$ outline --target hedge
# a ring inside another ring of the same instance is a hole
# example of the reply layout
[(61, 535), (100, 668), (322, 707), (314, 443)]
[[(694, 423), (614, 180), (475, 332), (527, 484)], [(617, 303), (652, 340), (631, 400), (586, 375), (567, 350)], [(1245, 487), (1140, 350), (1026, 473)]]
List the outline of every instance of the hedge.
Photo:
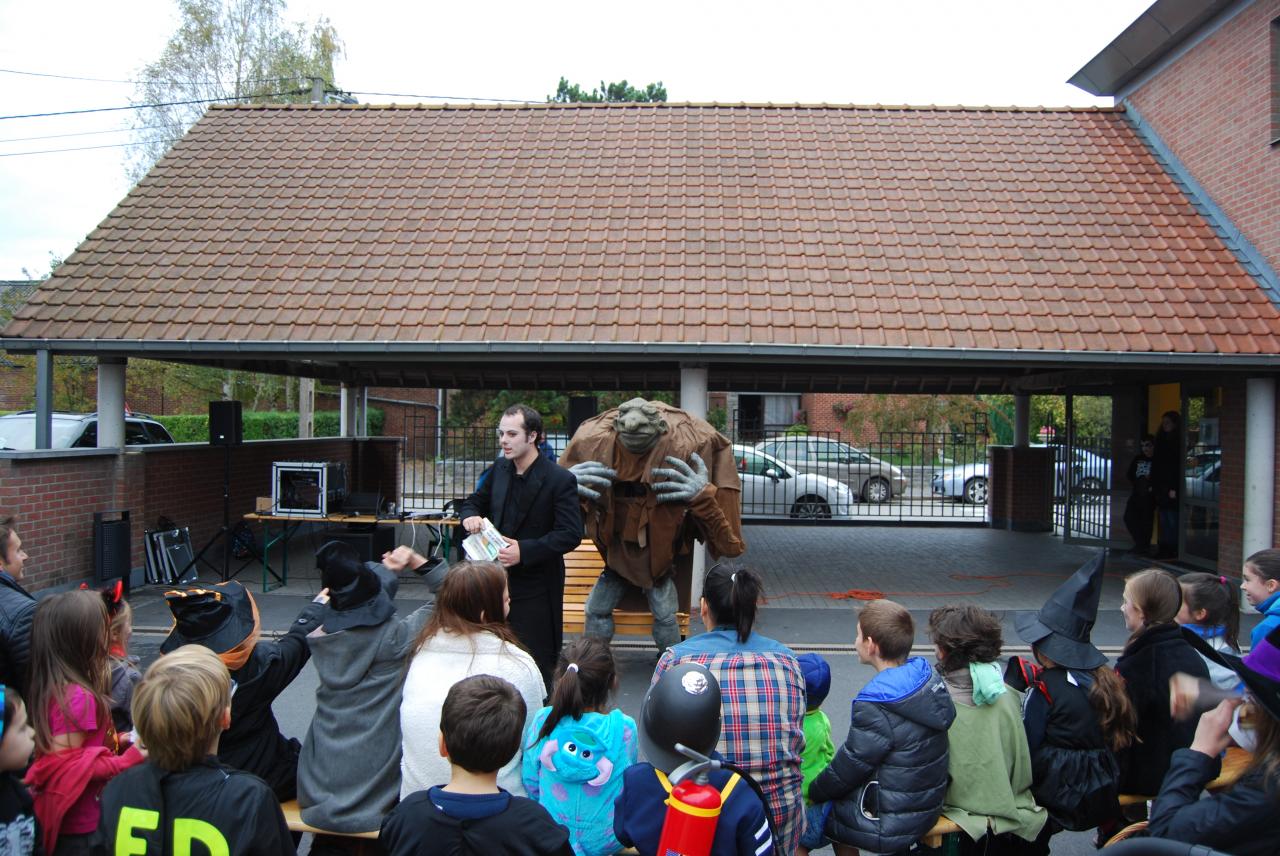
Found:
[[(298, 434), (298, 412), (247, 412), (243, 414), (243, 439), (250, 440), (297, 438)], [(164, 426), (177, 442), (207, 442), (209, 437), (207, 414), (186, 414), (153, 417)], [(315, 437), (334, 437), (339, 435), (340, 415), (338, 411), (316, 411), (314, 418)], [(384, 413), (381, 409), (369, 408), (367, 412), (369, 435), (381, 436), (384, 424)]]

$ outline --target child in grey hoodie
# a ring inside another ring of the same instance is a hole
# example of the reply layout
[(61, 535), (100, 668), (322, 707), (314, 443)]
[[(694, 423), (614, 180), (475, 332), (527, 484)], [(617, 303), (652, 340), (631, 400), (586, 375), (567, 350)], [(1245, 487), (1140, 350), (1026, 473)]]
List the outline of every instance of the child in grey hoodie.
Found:
[(401, 744), (399, 713), (405, 656), (414, 639), (432, 613), (432, 600), (405, 618), (398, 618), (392, 601), (398, 587), (397, 571), (426, 565), (426, 558), (403, 546), (383, 556), (383, 563), (360, 562), (354, 547), (335, 540), (324, 545), (316, 556), (322, 583), (330, 592), (322, 625), (307, 637), (319, 679), (316, 708), (298, 763), (298, 799), (303, 821), (312, 826), (341, 833), (376, 832), (399, 797)]

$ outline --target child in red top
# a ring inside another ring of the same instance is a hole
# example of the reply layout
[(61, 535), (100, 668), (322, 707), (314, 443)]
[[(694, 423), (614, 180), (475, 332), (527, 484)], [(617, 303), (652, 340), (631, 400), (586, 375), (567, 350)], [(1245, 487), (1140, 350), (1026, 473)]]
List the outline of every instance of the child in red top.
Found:
[(58, 594), (42, 600), (36, 609), (32, 628), (30, 686), (32, 718), (36, 736), (36, 761), (27, 774), (47, 853), (56, 856), (78, 856), (89, 853), (100, 814), (98, 798), (104, 784), (117, 773), (145, 760), (137, 748), (132, 747), (123, 755), (117, 755), (108, 699), (109, 677), (109, 620), (105, 604), (98, 592), (80, 590)]

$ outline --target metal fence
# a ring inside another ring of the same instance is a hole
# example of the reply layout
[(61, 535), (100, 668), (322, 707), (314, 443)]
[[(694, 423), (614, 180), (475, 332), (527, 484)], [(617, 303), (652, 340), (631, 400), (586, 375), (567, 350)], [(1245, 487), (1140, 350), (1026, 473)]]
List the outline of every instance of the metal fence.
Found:
[[(742, 485), (742, 517), (757, 522), (793, 521), (836, 522), (872, 521), (877, 523), (946, 521), (984, 524), (987, 519), (987, 437), (982, 425), (973, 425), (957, 431), (888, 433), (866, 448), (847, 443), (838, 432), (792, 435), (762, 425), (750, 434), (751, 443), (734, 442), (734, 458)], [(436, 428), (433, 414), (407, 415), (405, 423), (401, 505), (404, 511), (441, 511), (446, 502), (464, 497), (473, 490), (482, 473), (497, 460), (499, 448), (494, 430), (485, 428)], [(561, 452), (567, 437), (553, 434), (553, 445)]]
[(1072, 444), (1055, 444), (1055, 496), (1054, 511), (1056, 531), (1070, 539), (1108, 541), (1111, 529), (1111, 499), (1113, 488), (1112, 444), (1109, 436), (1075, 437)]
[(954, 431), (903, 431), (882, 433), (875, 443), (860, 447), (848, 442), (837, 432), (786, 435), (785, 430), (751, 430), (743, 442), (735, 442), (734, 449), (742, 482), (742, 510), (744, 518), (761, 521), (780, 520), (907, 522), (964, 521), (979, 524), (987, 522), (987, 437), (984, 426), (975, 424)]

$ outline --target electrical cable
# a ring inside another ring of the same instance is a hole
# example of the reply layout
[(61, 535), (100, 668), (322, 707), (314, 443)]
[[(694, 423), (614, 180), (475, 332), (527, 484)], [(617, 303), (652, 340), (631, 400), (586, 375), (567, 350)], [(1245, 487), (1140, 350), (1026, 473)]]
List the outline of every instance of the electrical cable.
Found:
[(41, 113), (0, 116), (0, 120), (41, 118), (70, 115), (129, 110), (136, 110), (161, 107), (205, 104), (229, 101), (249, 101), (249, 99), (260, 99), (308, 94), (309, 90), (298, 89), (289, 91), (269, 93), (261, 93), (245, 96), (227, 96), (218, 98), (185, 100), (169, 102), (160, 102), (134, 105), (98, 108), (92, 108)]
[(138, 127), (126, 127), (104, 130), (33, 136), (14, 138), (0, 139), (0, 144), (60, 138), (132, 132), (160, 129), (166, 126), (140, 126)]
[[(0, 68), (0, 73), (37, 77), (77, 81), (135, 85), (154, 84), (160, 84), (180, 86), (187, 85), (224, 85), (221, 81), (167, 80), (136, 80), (110, 79), (49, 73)], [(296, 75), (292, 76), (252, 79), (246, 79), (241, 83), (276, 83), (293, 80), (303, 80), (303, 76)]]
[(147, 145), (158, 142), (169, 143), (176, 142), (179, 138), (168, 138), (159, 140), (150, 140), (92, 146), (72, 147), (44, 150), (35, 150), (16, 152), (0, 153), (0, 157), (7, 157), (83, 151), (136, 146)]

